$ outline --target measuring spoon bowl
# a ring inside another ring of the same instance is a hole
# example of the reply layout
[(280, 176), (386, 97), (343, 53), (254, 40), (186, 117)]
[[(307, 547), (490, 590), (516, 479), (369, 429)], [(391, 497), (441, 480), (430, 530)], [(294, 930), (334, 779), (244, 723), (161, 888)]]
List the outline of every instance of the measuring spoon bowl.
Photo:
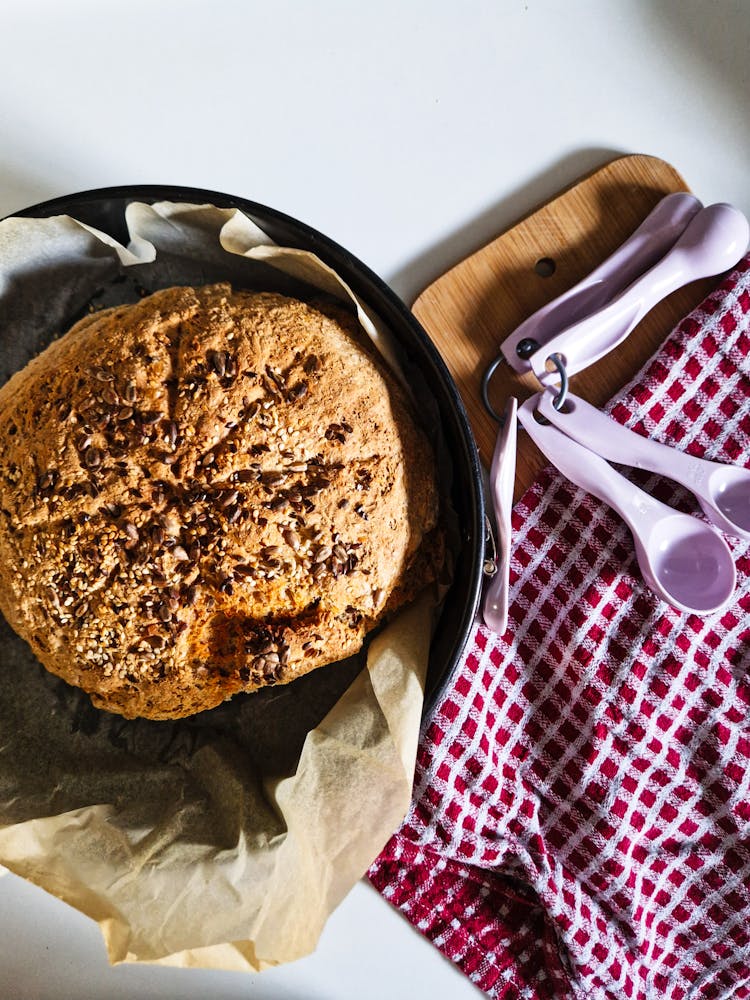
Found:
[(654, 520), (645, 544), (636, 535), (636, 552), (640, 568), (649, 585), (670, 604), (682, 610), (705, 614), (721, 609), (730, 600), (736, 586), (736, 573), (733, 558), (722, 537), (704, 523), (684, 514), (674, 512), (672, 517), (663, 516)]
[(708, 509), (706, 504), (702, 504), (707, 514), (718, 527), (730, 534), (750, 540), (750, 470), (728, 466), (717, 466), (708, 478), (706, 488), (711, 500), (712, 507)]
[(707, 614), (720, 610), (731, 600), (736, 584), (736, 572), (732, 554), (723, 538), (712, 526), (689, 515), (677, 512), (640, 489), (615, 470), (599, 455), (568, 436), (551, 423), (537, 422), (536, 411), (540, 394), (526, 401), (518, 410), (518, 418), (534, 442), (547, 457), (571, 482), (600, 499), (618, 513), (628, 526), (634, 538), (637, 559), (644, 579), (657, 595), (677, 609), (700, 614)]

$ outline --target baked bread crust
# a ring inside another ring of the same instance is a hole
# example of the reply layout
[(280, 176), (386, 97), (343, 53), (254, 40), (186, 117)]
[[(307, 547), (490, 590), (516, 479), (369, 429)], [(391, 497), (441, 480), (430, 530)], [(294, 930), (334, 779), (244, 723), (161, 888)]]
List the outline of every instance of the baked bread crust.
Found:
[(232, 291), (228, 285), (161, 290), (135, 304), (88, 315), (0, 388), (0, 609), (48, 670), (88, 692), (96, 706), (129, 718), (176, 719), (214, 707), (236, 693), (285, 682), (358, 651), (368, 630), (435, 576), (438, 503), (434, 457), (425, 436), (414, 423), (405, 394), (381, 363), (349, 314), (335, 307), (316, 307), (276, 294)]

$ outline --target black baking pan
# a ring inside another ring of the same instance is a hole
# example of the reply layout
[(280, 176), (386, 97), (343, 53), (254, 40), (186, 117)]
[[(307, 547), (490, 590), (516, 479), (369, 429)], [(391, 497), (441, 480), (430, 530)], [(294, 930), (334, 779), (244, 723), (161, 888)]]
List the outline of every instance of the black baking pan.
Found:
[(465, 645), (477, 610), (481, 590), (484, 556), (485, 522), (480, 463), (464, 406), (454, 383), (435, 346), (411, 312), (383, 280), (348, 251), (308, 225), (267, 206), (238, 197), (204, 189), (166, 185), (137, 185), (96, 189), (49, 200), (12, 214), (39, 218), (68, 214), (128, 244), (125, 210), (129, 203), (166, 201), (205, 204), (241, 210), (278, 244), (313, 252), (342, 277), (366, 306), (379, 316), (395, 337), (410, 370), (417, 372), (437, 404), (442, 434), (452, 465), (450, 496), (457, 519), (460, 538), (451, 588), (446, 597), (430, 649), (423, 717), (427, 717), (450, 681)]

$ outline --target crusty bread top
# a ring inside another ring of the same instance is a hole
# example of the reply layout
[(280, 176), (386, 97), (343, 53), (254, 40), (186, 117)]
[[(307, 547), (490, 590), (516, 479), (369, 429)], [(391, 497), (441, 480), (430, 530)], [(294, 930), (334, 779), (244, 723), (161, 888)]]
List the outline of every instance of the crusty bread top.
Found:
[(341, 309), (317, 308), (276, 294), (234, 292), (225, 284), (196, 289), (177, 287), (84, 318), (0, 389), (0, 608), (48, 669), (90, 693), (95, 705), (130, 717), (177, 718), (213, 707), (234, 693), (285, 681), (354, 652), (382, 615), (434, 575), (434, 547), (419, 548), (436, 523), (438, 505), (432, 452), (415, 425), (404, 394), (366, 344), (353, 319)]

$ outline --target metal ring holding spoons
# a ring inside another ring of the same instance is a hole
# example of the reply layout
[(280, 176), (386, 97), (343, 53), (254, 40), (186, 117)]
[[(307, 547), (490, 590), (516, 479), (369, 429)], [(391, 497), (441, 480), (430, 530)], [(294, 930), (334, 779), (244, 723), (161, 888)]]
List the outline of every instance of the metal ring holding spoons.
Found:
[(566, 400), (569, 389), (569, 380), (567, 370), (562, 357), (560, 353), (555, 353), (549, 356), (547, 360), (552, 362), (560, 377), (560, 388), (553, 401), (553, 405), (557, 412), (561, 410)]
[[(498, 413), (492, 405), (489, 395), (489, 385), (495, 373), (502, 362), (507, 361), (502, 353), (490, 363), (483, 374), (481, 382), (481, 393), (483, 405), (490, 416), (502, 427), (505, 421), (504, 415)], [(560, 388), (553, 401), (554, 408), (561, 411), (567, 397), (569, 389), (569, 379), (567, 371), (562, 355), (558, 353), (554, 353), (547, 358), (554, 366), (560, 378)]]
[(484, 372), (481, 383), (481, 392), (483, 405), (490, 416), (502, 426), (505, 419), (503, 415), (497, 413), (492, 404), (489, 397), (489, 384), (497, 369), (501, 363), (505, 362), (505, 357), (501, 354), (494, 359)]

